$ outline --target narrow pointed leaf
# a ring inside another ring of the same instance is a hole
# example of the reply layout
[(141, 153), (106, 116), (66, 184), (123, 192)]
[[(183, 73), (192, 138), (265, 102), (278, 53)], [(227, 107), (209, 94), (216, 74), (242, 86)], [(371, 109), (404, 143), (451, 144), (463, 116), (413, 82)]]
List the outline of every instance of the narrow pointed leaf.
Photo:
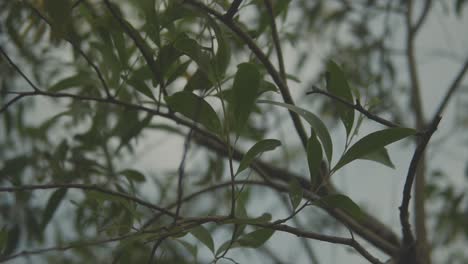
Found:
[(214, 252), (214, 242), (212, 237), (210, 233), (206, 228), (201, 225), (190, 230), (190, 233), (206, 246), (213, 252)]
[(217, 115), (213, 108), (202, 98), (190, 92), (186, 91), (175, 93), (175, 94), (166, 98), (166, 101), (172, 110), (180, 113), (190, 119), (194, 121), (203, 125), (213, 132), (217, 133), (221, 131), (221, 125)]
[(322, 161), (323, 155), (322, 151), (322, 147), (314, 132), (313, 132), (307, 143), (307, 157), (311, 182), (312, 186), (316, 186), (315, 185), (318, 181), (318, 179), (320, 171), (320, 164)]
[(235, 131), (239, 134), (244, 127), (252, 110), (259, 91), (261, 78), (260, 73), (258, 69), (255, 64), (249, 63), (243, 63), (238, 65), (238, 69), (234, 79), (233, 88), (232, 113), (232, 117), (234, 120)]
[[(350, 102), (353, 103), (353, 98), (351, 90), (345, 77), (344, 73), (338, 65), (334, 62), (330, 61), (327, 66), (327, 85), (326, 87), (329, 92)], [(351, 108), (338, 102), (334, 102), (337, 108), (338, 113), (345, 127), (348, 136), (349, 136), (354, 123), (354, 109)]]
[(322, 144), (327, 158), (329, 162), (331, 162), (333, 149), (331, 137), (324, 123), (314, 114), (306, 110), (296, 106), (284, 103), (266, 100), (258, 100), (258, 103), (265, 103), (279, 106), (284, 107), (296, 113), (305, 119), (310, 125), (316, 133)]
[(55, 191), (50, 197), (45, 208), (42, 221), (42, 226), (43, 230), (45, 229), (47, 225), (50, 221), (55, 213), (56, 210), (59, 206), (66, 194), (68, 189), (64, 188)]
[(241, 247), (257, 248), (261, 246), (269, 240), (273, 234), (275, 230), (272, 229), (262, 228), (249, 233), (242, 236), (237, 241)]
[(333, 194), (321, 198), (321, 199), (315, 202), (315, 204), (317, 204), (321, 206), (323, 206), (340, 209), (344, 211), (349, 215), (358, 221), (363, 219), (365, 216), (364, 214), (358, 205), (347, 196), (340, 194)]
[(145, 182), (145, 176), (140, 172), (136, 170), (130, 169), (126, 169), (118, 173), (126, 177), (128, 180), (138, 182)]
[(256, 143), (244, 156), (241, 161), (237, 171), (235, 174), (237, 175), (238, 174), (250, 166), (250, 165), (256, 157), (260, 154), (264, 152), (273, 150), (277, 147), (281, 145), (281, 141), (274, 139), (265, 139)]
[(296, 179), (293, 178), (289, 183), (289, 196), (293, 209), (296, 210), (296, 209), (299, 205), (302, 199), (303, 195), (303, 190), (299, 183)]
[(375, 132), (368, 135), (361, 139), (352, 146), (349, 149), (341, 158), (338, 162), (333, 169), (335, 171), (354, 160), (362, 158), (374, 152), (379, 150), (387, 145), (400, 140), (407, 137), (415, 134), (417, 132), (413, 129), (407, 128), (390, 128)]
[(386, 148), (381, 148), (381, 149), (366, 155), (361, 158), (362, 159), (374, 161), (382, 164), (391, 168), (395, 169), (395, 167), (390, 157)]

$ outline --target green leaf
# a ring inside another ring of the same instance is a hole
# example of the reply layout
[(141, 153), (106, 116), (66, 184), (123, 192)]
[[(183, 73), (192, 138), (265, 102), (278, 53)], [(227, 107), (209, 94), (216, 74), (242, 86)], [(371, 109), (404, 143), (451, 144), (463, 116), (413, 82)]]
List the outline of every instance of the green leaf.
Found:
[(256, 65), (251, 63), (243, 63), (238, 65), (238, 69), (234, 79), (233, 88), (232, 117), (234, 120), (234, 124), (236, 133), (239, 134), (244, 127), (253, 108), (257, 97), (261, 79), (260, 73)]
[(175, 40), (174, 47), (189, 57), (199, 65), (199, 69), (203, 71), (212, 83), (216, 83), (216, 79), (212, 72), (212, 68), (209, 55), (203, 51), (204, 48), (198, 44), (195, 40), (190, 38), (186, 35), (184, 35)]
[(387, 145), (407, 137), (415, 134), (417, 132), (413, 129), (407, 128), (390, 128), (375, 132), (368, 135), (361, 139), (348, 149), (335, 166), (332, 170), (335, 171), (354, 160), (362, 158), (367, 155), (374, 152), (379, 150)]
[(184, 91), (189, 91), (200, 90), (204, 91), (212, 87), (213, 86), (213, 82), (209, 79), (205, 72), (199, 69), (197, 69), (197, 70), (190, 78), (184, 88)]
[(166, 97), (166, 101), (172, 110), (180, 113), (190, 119), (203, 125), (213, 132), (218, 133), (221, 131), (221, 124), (216, 113), (210, 105), (202, 98), (190, 92), (186, 91), (174, 93), (172, 96)]
[(121, 171), (118, 173), (124, 176), (130, 181), (141, 182), (145, 182), (146, 180), (144, 175), (140, 172), (136, 170), (131, 169), (128, 169)]
[(244, 235), (239, 238), (237, 242), (238, 242), (240, 247), (258, 248), (259, 247), (269, 240), (275, 231), (275, 230), (272, 229), (262, 228), (249, 233)]
[[(338, 65), (334, 62), (330, 61), (327, 66), (327, 73), (326, 77), (327, 81), (327, 90), (332, 94), (342, 98), (353, 104), (353, 98), (351, 90), (345, 77), (344, 73)], [(334, 102), (337, 108), (338, 113), (345, 127), (348, 136), (349, 136), (353, 126), (354, 122), (354, 109), (351, 108), (339, 102)]]
[(314, 202), (314, 204), (323, 205), (327, 207), (336, 208), (340, 209), (344, 211), (349, 215), (358, 221), (363, 219), (365, 216), (359, 206), (347, 196), (340, 194), (333, 194), (321, 198), (320, 200)]
[(68, 189), (66, 188), (63, 188), (56, 190), (50, 197), (45, 208), (42, 220), (42, 228), (44, 231), (46, 227), (48, 223), (49, 223), (56, 211), (66, 194)]
[(197, 249), (196, 245), (193, 245), (183, 240), (179, 239), (175, 239), (175, 241), (179, 242), (182, 246), (184, 246), (187, 251), (196, 259), (197, 255)]
[(252, 147), (247, 152), (242, 159), (235, 175), (237, 175), (244, 170), (250, 166), (250, 165), (256, 157), (260, 154), (264, 152), (273, 150), (277, 147), (281, 145), (281, 141), (274, 139), (265, 139), (258, 142)]
[(12, 227), (8, 230), (6, 230), (7, 234), (3, 236), (5, 240), (4, 244), (3, 251), (0, 252), (1, 254), (0, 256), (7, 256), (15, 251), (15, 250), (18, 246), (20, 241), (21, 229), (19, 224), (18, 223), (14, 223)]
[(311, 126), (316, 133), (322, 144), (324, 148), (328, 161), (331, 163), (333, 147), (331, 137), (326, 127), (322, 121), (314, 114), (306, 110), (293, 105), (288, 104), (284, 103), (266, 100), (258, 100), (257, 103), (265, 103), (279, 106), (284, 107), (294, 112), (304, 118)]
[(137, 116), (135, 113), (136, 118), (130, 119), (124, 118), (132, 115), (131, 111), (130, 113), (125, 115), (119, 116), (119, 122), (113, 130), (115, 135), (119, 136), (121, 140), (120, 144), (116, 150), (116, 154), (124, 146), (128, 145), (131, 139), (135, 138), (142, 132), (144, 128), (146, 128), (151, 121), (154, 115), (149, 114), (144, 118), (142, 120), (138, 120)]
[(318, 182), (320, 171), (320, 164), (322, 161), (323, 155), (322, 151), (322, 147), (314, 132), (312, 131), (311, 137), (309, 139), (307, 145), (307, 157), (310, 175), (311, 182), (312, 186), (316, 186), (314, 185)]
[(157, 101), (153, 94), (151, 90), (146, 83), (142, 80), (134, 78), (130, 78), (127, 82), (139, 92), (146, 96), (155, 101)]
[(49, 87), (48, 91), (51, 92), (60, 92), (60, 91), (75, 87), (81, 87), (88, 84), (92, 84), (93, 80), (89, 78), (89, 75), (84, 73), (78, 73), (78, 74), (65, 78), (59, 81), (50, 87)]
[(391, 160), (387, 150), (386, 148), (381, 148), (381, 149), (366, 155), (361, 158), (362, 159), (374, 161), (382, 164), (391, 168), (395, 169), (395, 167)]
[(302, 199), (303, 195), (303, 190), (301, 186), (297, 180), (293, 178), (289, 183), (288, 190), (289, 188), (289, 197), (294, 210), (298, 207)]
[(217, 45), (217, 49), (215, 57), (215, 63), (214, 68), (216, 71), (216, 76), (220, 77), (224, 76), (226, 70), (229, 64), (231, 55), (231, 51), (230, 47), (229, 42), (226, 37), (226, 35), (222, 27), (218, 25), (218, 24), (211, 16), (206, 16), (207, 19), (210, 25), (213, 29), (215, 33), (216, 37)]
[(263, 224), (267, 223), (272, 220), (272, 215), (268, 213), (265, 213), (260, 216), (255, 218), (248, 218), (244, 216), (237, 217), (229, 220), (225, 221), (225, 223), (229, 223), (241, 225), (248, 225)]
[(212, 237), (210, 233), (206, 228), (201, 225), (198, 226), (190, 230), (190, 233), (200, 241), (206, 246), (214, 253), (214, 242)]

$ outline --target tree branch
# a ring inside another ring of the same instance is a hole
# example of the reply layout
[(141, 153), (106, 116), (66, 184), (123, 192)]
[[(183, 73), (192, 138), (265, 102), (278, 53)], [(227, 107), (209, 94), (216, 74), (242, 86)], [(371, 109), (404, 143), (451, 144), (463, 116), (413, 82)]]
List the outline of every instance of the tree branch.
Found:
[(271, 0), (264, 0), (264, 3), (266, 7), (269, 17), (272, 34), (273, 42), (276, 50), (279, 68), (279, 72), (281, 76), (284, 83), (287, 84), (286, 72), (285, 68), (283, 55), (279, 37), (277, 27), (275, 20), (275, 16)]
[(430, 126), (426, 132), (422, 135), (417, 146), (411, 161), (405, 183), (403, 193), (403, 197), (401, 205), (399, 208), (400, 212), (400, 221), (402, 226), (403, 242), (403, 248), (411, 247), (415, 241), (412, 233), (410, 224), (409, 219), (409, 209), (408, 209), (411, 196), (412, 186), (415, 177), (417, 172), (418, 165), (420, 161), (424, 155), (424, 151), (432, 135), (434, 134), (441, 119), (439, 116)]
[(356, 100), (356, 103), (352, 103), (342, 98), (315, 87), (310, 91), (305, 94), (321, 94), (326, 96), (347, 106), (361, 113), (367, 117), (368, 118), (376, 122), (386, 126), (389, 127), (400, 127), (400, 126), (392, 122), (373, 114), (367, 110), (360, 104), (359, 100)]
[(243, 0), (233, 0), (233, 1), (228, 10), (225, 14), (226, 19), (232, 19), (234, 16), (238, 11), (239, 7)]
[(296, 235), (296, 236), (327, 242), (335, 244), (340, 244), (349, 246), (353, 248), (369, 261), (375, 264), (383, 264), (382, 262), (373, 256), (361, 245), (353, 238), (347, 238), (325, 235), (306, 231), (299, 229), (283, 224), (276, 225), (272, 224), (254, 224), (254, 225), (266, 228), (275, 229), (273, 230), (281, 231)]
[(421, 27), (426, 20), (427, 16), (432, 5), (432, 0), (426, 0), (424, 5), (423, 10), (421, 14), (415, 24), (411, 27), (411, 31), (412, 31), (414, 35), (418, 33)]

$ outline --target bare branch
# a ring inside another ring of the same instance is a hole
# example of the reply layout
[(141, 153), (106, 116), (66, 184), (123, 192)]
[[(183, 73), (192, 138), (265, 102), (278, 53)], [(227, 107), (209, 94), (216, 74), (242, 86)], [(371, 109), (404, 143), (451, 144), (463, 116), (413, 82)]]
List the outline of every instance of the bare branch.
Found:
[(1, 45), (0, 46), (0, 52), (14, 69), (22, 76), (33, 89), (35, 91), (39, 91), (39, 89), (25, 74), (11, 59), (5, 51)]
[(264, 0), (264, 3), (266, 7), (269, 17), (271, 30), (272, 32), (273, 43), (274, 43), (277, 55), (278, 63), (279, 67), (279, 71), (284, 83), (287, 84), (286, 72), (285, 68), (283, 55), (279, 37), (277, 27), (275, 20), (275, 16), (271, 0)]
[(282, 224), (278, 225), (272, 224), (254, 224), (257, 226), (274, 229), (274, 230), (281, 231), (296, 235), (296, 236), (301, 237), (327, 242), (335, 244), (340, 244), (349, 246), (353, 248), (369, 261), (375, 264), (383, 264), (382, 262), (373, 256), (361, 245), (357, 241), (352, 238), (347, 238), (325, 235), (306, 231)]
[(356, 100), (356, 103), (352, 103), (340, 97), (334, 95), (318, 88), (313, 87), (312, 91), (307, 92), (306, 94), (321, 94), (333, 99), (361, 113), (370, 119), (388, 127), (400, 127), (400, 126), (392, 122), (373, 114), (367, 110), (360, 104), (359, 100)]
[(224, 16), (228, 19), (232, 19), (234, 16), (238, 11), (239, 7), (243, 0), (233, 0), (233, 1), (231, 5), (228, 10)]
[(424, 5), (423, 10), (421, 14), (416, 22), (412, 27), (411, 30), (414, 33), (412, 34), (417, 34), (419, 31), (421, 27), (426, 20), (428, 14), (432, 5), (432, 0), (426, 0)]
[(412, 246), (414, 239), (409, 221), (409, 211), (408, 209), (411, 196), (412, 185), (416, 174), (419, 161), (423, 158), (424, 151), (431, 137), (436, 130), (441, 119), (439, 116), (430, 126), (428, 130), (422, 135), (417, 146), (411, 161), (405, 183), (403, 193), (403, 197), (401, 205), (399, 208), (400, 212), (400, 219), (402, 227), (403, 239), (403, 245), (407, 247)]

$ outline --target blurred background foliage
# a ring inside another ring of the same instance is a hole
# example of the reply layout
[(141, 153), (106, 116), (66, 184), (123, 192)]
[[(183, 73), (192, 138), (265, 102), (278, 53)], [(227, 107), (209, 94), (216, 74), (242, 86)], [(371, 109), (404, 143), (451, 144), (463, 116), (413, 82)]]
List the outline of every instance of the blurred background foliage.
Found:
[[(216, 99), (220, 97), (228, 104), (237, 64), (248, 61), (257, 67), (262, 79), (262, 97), (278, 98), (278, 89), (264, 67), (239, 38), (218, 21), (182, 1), (144, 0), (112, 1), (112, 10), (126, 21), (130, 32), (137, 32), (154, 63), (153, 69), (124, 28), (102, 1), (40, 0), (18, 1), (0, 1), (0, 45), (35, 85), (50, 93), (68, 93), (83, 97), (107, 97), (105, 83), (110, 94), (120, 101), (163, 111), (168, 110), (165, 97), (180, 91), (191, 91), (207, 100), (222, 118), (223, 106)], [(29, 96), (16, 102), (0, 115), (0, 186), (54, 183), (78, 183), (94, 184), (147, 199), (156, 204), (165, 206), (176, 200), (177, 166), (169, 164), (162, 169), (137, 166), (139, 157), (160, 143), (153, 138), (175, 138), (174, 157), (179, 160), (180, 142), (189, 130), (172, 121), (139, 111), (131, 111), (118, 105), (72, 98)], [(332, 101), (324, 97), (302, 95), (314, 86), (324, 87), (325, 62), (332, 59), (342, 65), (355, 96), (367, 100), (363, 103), (375, 113), (405, 126), (414, 127), (407, 70), (401, 61), (406, 52), (401, 35), (406, 1), (346, 1), (272, 0), (286, 60), (287, 77), (293, 96), (303, 105), (315, 110), (327, 125), (335, 129), (339, 118)], [(108, 236), (125, 235), (142, 224), (152, 215), (152, 211), (125, 200), (88, 191), (59, 189), (30, 192), (0, 193), (0, 244), (4, 256), (24, 249), (75, 243)], [(467, 174), (454, 181), (445, 170), (432, 170), (428, 182), (427, 199), (431, 206), (428, 222), (434, 238), (431, 245), (442, 263), (466, 263), (468, 256), (460, 249), (468, 243), (468, 203), (465, 195)], [(280, 132), (278, 125), (289, 122), (286, 113), (270, 106), (254, 107), (251, 117), (235, 143), (243, 149), (261, 139), (279, 135), (288, 150), (267, 156), (278, 166), (302, 172), (300, 142)], [(76, 248), (64, 254), (60, 251), (26, 258), (32, 261), (40, 259), (45, 263), (111, 263), (145, 262), (151, 249), (150, 237), (139, 236), (119, 243)], [(197, 146), (189, 149), (186, 186), (196, 190), (228, 180), (228, 162), (216, 153)], [(276, 64), (276, 58), (267, 11), (262, 0), (243, 1), (235, 20)], [(229, 206), (229, 193), (227, 188), (189, 202), (184, 212), (190, 215), (224, 214)], [(197, 254), (196, 241), (191, 238), (176, 238), (165, 241), (160, 263), (190, 263)], [(3, 107), (14, 95), (10, 91), (31, 91), (30, 87), (2, 55), (0, 61), (0, 101)], [(451, 1), (433, 1), (433, 7), (459, 19), (466, 15), (465, 0)], [(466, 85), (460, 90), (453, 131), (465, 130), (467, 123)], [(258, 202), (269, 197), (283, 201), (262, 188), (248, 187), (242, 193), (245, 204)], [(304, 216), (308, 223), (333, 234), (337, 228), (336, 223), (322, 214)], [(220, 12), (229, 8), (231, 1), (202, 1), (207, 5)], [(193, 48), (186, 39), (196, 40), (198, 58), (185, 56), (180, 50)], [(256, 252), (263, 259), (276, 258), (274, 250), (267, 247)], [(227, 240), (229, 236), (219, 226), (210, 226), (210, 231)], [(161, 217), (157, 225), (170, 224), (171, 218)], [(466, 136), (453, 133), (460, 140), (466, 149)], [(220, 83), (213, 83), (212, 74), (222, 78)], [(214, 61), (215, 67), (203, 65), (205, 60)], [(255, 179), (255, 172), (249, 172), (244, 178)], [(416, 10), (422, 9), (423, 1), (417, 1)], [(93, 67), (97, 67), (103, 75), (99, 77)], [(232, 122), (227, 118), (221, 124)]]

